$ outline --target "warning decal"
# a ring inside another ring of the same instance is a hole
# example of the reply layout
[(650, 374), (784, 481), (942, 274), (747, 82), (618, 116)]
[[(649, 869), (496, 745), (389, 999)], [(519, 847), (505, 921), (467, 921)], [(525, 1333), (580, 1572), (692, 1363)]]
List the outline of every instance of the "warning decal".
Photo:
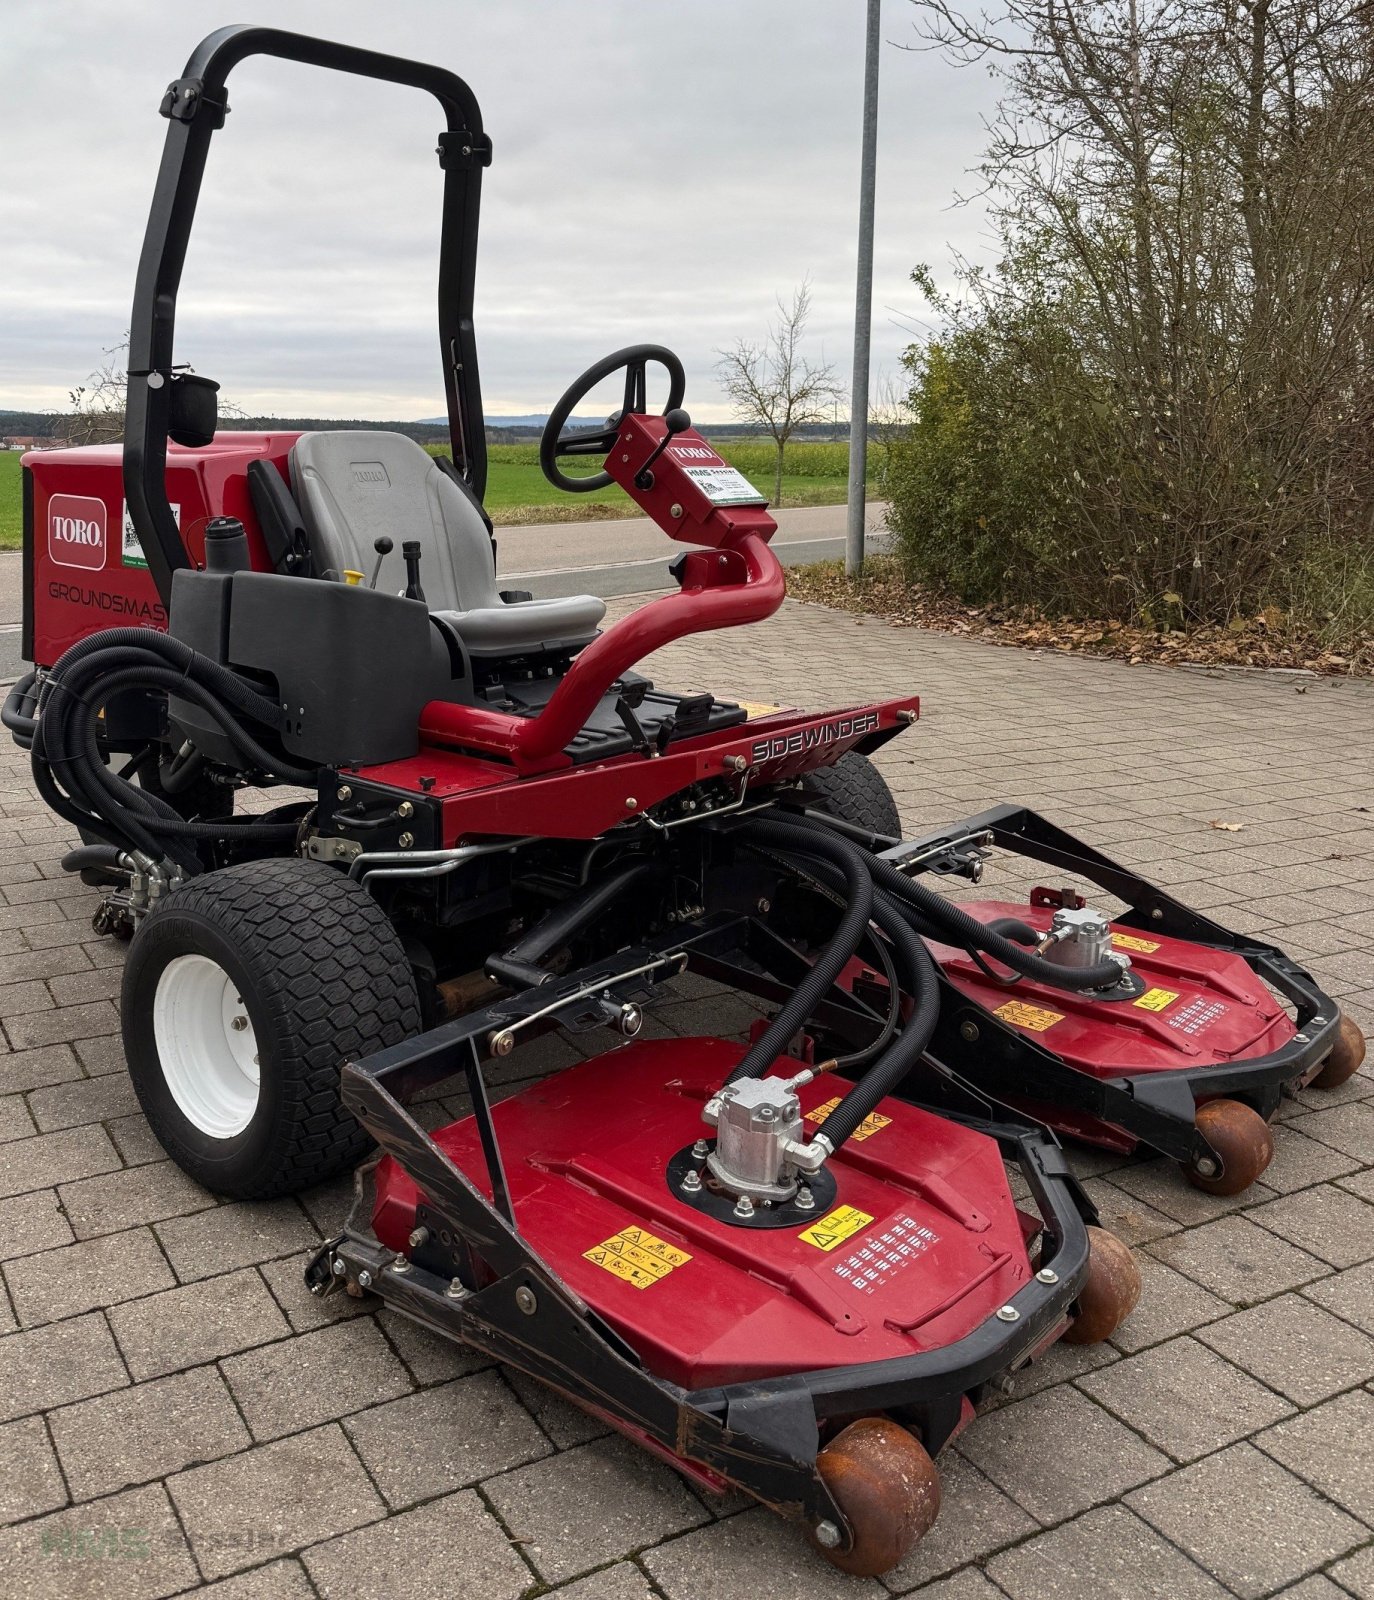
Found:
[(892, 1218), (881, 1234), (870, 1234), (864, 1239), (860, 1248), (834, 1264), (833, 1273), (861, 1292), (871, 1294), (891, 1276), (939, 1242), (939, 1236), (910, 1216), (902, 1214)]
[(737, 699), (734, 703), (746, 712), (746, 718), (753, 718), (770, 715), (781, 710), (781, 706), (776, 704)]
[[(862, 1142), (891, 1124), (892, 1119), (874, 1112), (869, 1114), (850, 1137), (856, 1142)], [(817, 1106), (807, 1113), (804, 1120), (818, 1125), (841, 1103), (840, 1097), (835, 1097)]]
[(1159, 942), (1120, 933), (1112, 933), (1111, 942), (1115, 948), (1145, 954), (1156, 953), (1160, 948)]
[(873, 1222), (873, 1216), (851, 1206), (840, 1206), (802, 1232), (799, 1238), (825, 1252), (832, 1250), (862, 1228)]
[(1160, 1013), (1180, 997), (1178, 992), (1160, 988), (1151, 988), (1133, 1002), (1135, 1007)]
[(639, 1289), (647, 1288), (693, 1258), (689, 1255), (638, 1227), (628, 1227), (585, 1253), (583, 1257)]
[(1064, 1019), (1064, 1014), (1019, 1001), (1008, 1001), (994, 1010), (993, 1014), (1012, 1025), (1037, 1033), (1043, 1033)]

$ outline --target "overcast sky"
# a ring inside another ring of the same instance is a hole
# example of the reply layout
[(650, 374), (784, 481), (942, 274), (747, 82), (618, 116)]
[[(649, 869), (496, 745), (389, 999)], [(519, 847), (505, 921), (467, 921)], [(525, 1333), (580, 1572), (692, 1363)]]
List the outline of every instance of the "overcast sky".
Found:
[[(481, 103), (495, 158), (484, 179), (476, 325), (487, 413), (541, 412), (596, 357), (634, 339), (674, 346), (688, 367), (687, 405), (703, 421), (728, 416), (713, 369), (718, 348), (765, 331), (774, 303), (808, 273), (812, 282), (811, 350), (849, 375), (863, 58), (863, 0), (274, 0), (241, 17), (435, 62), (464, 75)], [(432, 152), (438, 125), (432, 100), (416, 92), (256, 58), (230, 77), (231, 117), (213, 145), (179, 305), (177, 358), (222, 381), (225, 395), (251, 412), (406, 418), (442, 412), (433, 319), (440, 172)], [(156, 105), (201, 35), (236, 17), (225, 0), (5, 0), (0, 45), (0, 406), (56, 408), (126, 327), (138, 251), (165, 127)], [(896, 45), (913, 40), (908, 0), (885, 0), (874, 299), (874, 381), (896, 374), (908, 324), (926, 314), (908, 273), (921, 260), (947, 279), (952, 250), (986, 250), (982, 213), (951, 205), (978, 153), (993, 95), (987, 76)]]

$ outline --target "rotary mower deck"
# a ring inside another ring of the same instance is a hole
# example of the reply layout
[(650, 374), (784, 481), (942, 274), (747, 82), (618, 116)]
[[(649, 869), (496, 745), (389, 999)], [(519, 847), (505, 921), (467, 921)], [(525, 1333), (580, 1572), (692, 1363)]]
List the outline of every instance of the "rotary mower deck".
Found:
[[(819, 1550), (851, 1573), (888, 1571), (932, 1523), (940, 1502), (933, 1459), (979, 1403), (1058, 1340), (1104, 1340), (1134, 1305), (1140, 1281), (1128, 1250), (1101, 1227), (1050, 1126), (1124, 1149), (1139, 1142), (1173, 1156), (1195, 1182), (1230, 1192), (1262, 1171), (1280, 1094), (1354, 1071), (1364, 1046), (1306, 974), (1278, 951), (1227, 933), (1030, 812), (1006, 806), (911, 842), (869, 754), (918, 720), (914, 695), (825, 712), (768, 710), (655, 686), (635, 669), (650, 652), (686, 634), (766, 620), (785, 596), (765, 501), (690, 425), (680, 362), (660, 345), (623, 349), (583, 375), (553, 410), (540, 450), (550, 481), (575, 492), (615, 481), (685, 550), (670, 567), (679, 587), (605, 630), (595, 596), (540, 601), (496, 586), (472, 311), (479, 188), (492, 149), (469, 87), (440, 69), (263, 28), (226, 28), (206, 39), (162, 100), (168, 134), (135, 291), (125, 446), (25, 456), (25, 653), (38, 664), (3, 708), (47, 802), (87, 840), (63, 864), (105, 889), (95, 926), (131, 942), (120, 1009), (139, 1103), (169, 1155), (212, 1191), (244, 1199), (294, 1192), (356, 1166), (358, 1206), (307, 1269), (313, 1291), (379, 1295), (406, 1315), (533, 1374), (714, 1489), (733, 1484), (802, 1523)], [(237, 433), (217, 430), (215, 384), (174, 362), (176, 296), (206, 153), (228, 113), (227, 74), (259, 53), (417, 87), (439, 101), (444, 194), (438, 319), (452, 458), (387, 432)], [(639, 1039), (646, 1011), (685, 969), (732, 984), (768, 1008), (748, 1042)], [(1029, 855), (1125, 903), (1112, 922), (1069, 889), (1038, 890), (1030, 905), (960, 905), (922, 877), (979, 879), (989, 845)], [(493, 1105), (489, 1073), (523, 1041), (552, 1029), (606, 1031), (616, 1047)], [(423, 1126), (416, 1098), (450, 1078), (469, 1095), (471, 1114), (446, 1128)], [(602, 427), (568, 427), (592, 387), (623, 371), (623, 402)], [(669, 378), (661, 414), (647, 400), (652, 364)], [(280, 805), (237, 811), (241, 797), (277, 788)], [(561, 463), (581, 456), (604, 464), (577, 478)]]

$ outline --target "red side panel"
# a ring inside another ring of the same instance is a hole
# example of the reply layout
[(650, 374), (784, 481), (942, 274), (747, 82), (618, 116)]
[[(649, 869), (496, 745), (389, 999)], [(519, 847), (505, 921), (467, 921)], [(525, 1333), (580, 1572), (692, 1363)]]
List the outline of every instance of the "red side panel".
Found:
[[(664, 1177), (668, 1159), (706, 1131), (700, 1108), (739, 1058), (739, 1046), (707, 1038), (634, 1043), (574, 1067), (493, 1108), (518, 1226), (532, 1248), (664, 1377), (692, 1388), (891, 1357), (943, 1347), (985, 1321), (1029, 1279), (1023, 1223), (1012, 1202), (998, 1148), (991, 1138), (890, 1100), (832, 1162), (839, 1192), (807, 1228), (747, 1229), (717, 1221), (677, 1199)], [(389, 1157), (379, 1167), (375, 1231), (388, 1248), (404, 1250), (418, 1191)], [(490, 1196), (476, 1128), (470, 1117), (433, 1135), (447, 1155)], [(804, 1111), (813, 1111), (848, 1086), (823, 1079), (800, 1089)], [(802, 1064), (781, 1058), (775, 1070), (790, 1074)]]
[[(72, 645), (93, 632), (113, 627), (166, 628), (167, 617), (131, 528), (126, 522), (120, 445), (103, 445), (26, 454), (22, 464), (32, 472), (34, 491), (32, 593), (25, 602), (32, 606), (34, 657), (39, 666), (49, 667)], [(204, 524), (212, 516), (232, 515), (245, 522), (255, 568), (269, 570), (244, 474), (251, 459), (269, 458), (283, 474), (295, 433), (219, 433), (212, 445), (199, 451), (169, 446), (166, 486), (192, 561), (203, 564)]]

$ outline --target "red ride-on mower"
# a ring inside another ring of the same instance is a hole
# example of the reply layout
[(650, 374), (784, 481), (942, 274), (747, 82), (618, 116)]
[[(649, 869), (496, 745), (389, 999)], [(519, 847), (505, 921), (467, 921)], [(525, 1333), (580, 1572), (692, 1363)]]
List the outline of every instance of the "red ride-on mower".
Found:
[[(1026, 813), (996, 813), (911, 844), (868, 754), (917, 720), (916, 698), (755, 717), (728, 700), (658, 688), (634, 669), (650, 651), (686, 634), (767, 619), (785, 595), (765, 502), (689, 425), (677, 358), (656, 345), (622, 350), (579, 379), (549, 418), (540, 459), (563, 488), (617, 482), (685, 550), (671, 566), (679, 587), (602, 631), (603, 603), (499, 591), (483, 502), (485, 447), (471, 311), (480, 179), (492, 153), (471, 91), (447, 71), (267, 29), (229, 28), (207, 38), (162, 101), (169, 132), (135, 292), (126, 445), (25, 457), (26, 651), (39, 665), (4, 707), (46, 800), (88, 840), (63, 864), (107, 886), (96, 927), (131, 940), (121, 1004), (125, 1045), (138, 1098), (169, 1155), (215, 1193), (251, 1199), (298, 1191), (358, 1163), (378, 1144), (371, 1205), (311, 1262), (311, 1288), (376, 1294), (407, 1315), (542, 1379), (709, 1486), (736, 1485), (802, 1523), (830, 1560), (855, 1573), (888, 1570), (933, 1520), (940, 1496), (932, 1460), (984, 1395), (1061, 1339), (1103, 1340), (1133, 1305), (1140, 1283), (1128, 1250), (1103, 1230), (1051, 1133), (1014, 1096), (1081, 1132), (1116, 1127), (1229, 1176), (1232, 1156), (1192, 1107), (1225, 1094), (1267, 1112), (1278, 1086), (1351, 1065), (1334, 1006), (1277, 953), (1231, 938)], [(444, 199), (439, 315), (452, 459), (385, 432), (219, 433), (214, 384), (174, 363), (173, 326), (181, 267), (210, 138), (228, 113), (227, 73), (255, 53), (425, 88), (441, 104)], [(487, 1071), (524, 1041), (553, 1028), (636, 1039), (646, 1010), (688, 967), (775, 1006), (746, 1047), (719, 1039), (628, 1042), (492, 1105)], [(987, 838), (1085, 872), (1131, 903), (1127, 951), (1071, 902), (970, 916), (916, 875), (975, 872)], [(457, 1078), (472, 1115), (429, 1133), (411, 1108), (433, 1086)], [(567, 430), (585, 391), (623, 369), (624, 403), (602, 428)], [(1251, 1033), (1191, 1010), (1196, 997), (1264, 1019)], [(1190, 1009), (1179, 1062), (1159, 1053), (1173, 1005)], [(559, 460), (602, 456), (605, 475), (568, 479)], [(663, 414), (647, 405), (652, 362), (670, 378)], [(276, 788), (281, 804), (238, 811), (240, 799)], [(1275, 1009), (1261, 978), (1295, 1003), (1297, 1023)]]

